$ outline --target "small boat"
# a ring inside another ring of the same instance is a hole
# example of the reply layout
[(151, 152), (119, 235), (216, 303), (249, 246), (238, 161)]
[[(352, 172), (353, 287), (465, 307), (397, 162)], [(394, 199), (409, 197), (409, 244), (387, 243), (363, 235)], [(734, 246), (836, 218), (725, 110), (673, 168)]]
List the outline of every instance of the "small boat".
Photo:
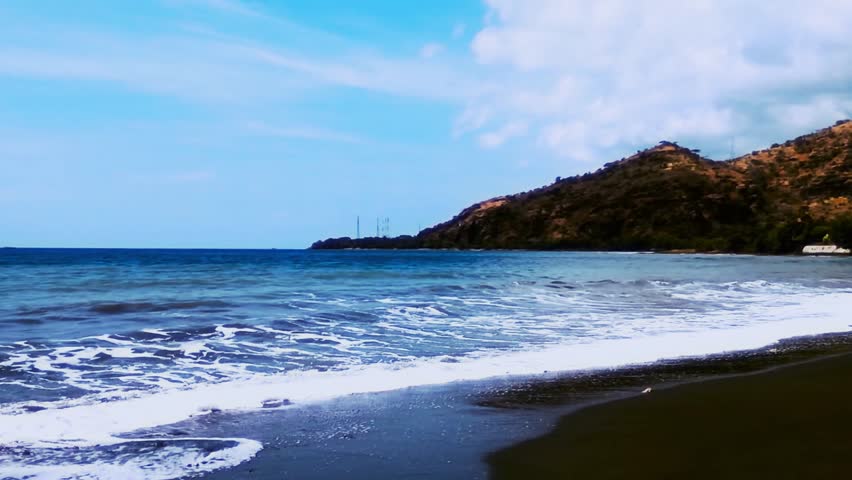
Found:
[(833, 244), (821, 244), (817, 245), (808, 245), (803, 248), (802, 253), (806, 255), (848, 255), (851, 253), (850, 249), (840, 247)]

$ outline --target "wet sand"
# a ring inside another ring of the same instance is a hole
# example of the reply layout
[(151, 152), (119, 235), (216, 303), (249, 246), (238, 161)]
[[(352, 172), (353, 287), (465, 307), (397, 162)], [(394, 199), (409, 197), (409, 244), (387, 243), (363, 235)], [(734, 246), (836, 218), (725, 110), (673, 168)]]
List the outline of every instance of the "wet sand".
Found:
[(488, 456), (491, 477), (498, 480), (521, 478), (597, 479), (618, 478), (647, 479), (676, 478), (750, 479), (759, 478), (847, 478), (852, 470), (852, 353), (841, 353), (762, 371), (695, 382), (654, 390), (650, 393), (590, 406), (563, 417), (551, 433), (499, 451)]
[[(241, 465), (204, 476), (205, 480), (255, 479), (259, 480), (344, 478), (351, 479), (408, 478), (473, 479), (485, 480), (491, 474), (529, 478), (572, 478), (556, 464), (567, 456), (557, 449), (547, 458), (545, 449), (510, 446), (547, 434), (561, 422), (579, 418), (595, 410), (629, 402), (658, 400), (682, 388), (712, 384), (705, 380), (745, 378), (751, 383), (765, 374), (739, 376), (829, 356), (852, 354), (852, 333), (788, 339), (762, 349), (596, 371), (546, 374), (526, 379), (512, 377), (421, 387), (374, 394), (355, 395), (320, 404), (279, 411), (209, 415), (198, 417), (189, 429), (205, 437), (221, 437), (235, 434), (262, 442), (264, 447), (254, 459)], [(715, 439), (690, 438), (686, 453), (669, 453), (658, 439), (638, 456), (647, 455), (649, 463), (676, 464), (669, 457), (688, 455), (686, 464), (697, 458), (702, 469), (716, 461), (716, 442), (726, 442), (722, 433)], [(590, 459), (580, 478), (607, 478), (600, 465), (608, 466), (611, 443), (606, 434)], [(685, 409), (685, 414), (711, 415), (719, 401), (711, 400)], [(640, 477), (636, 460), (621, 461), (628, 473), (615, 472), (609, 478)], [(829, 389), (843, 388), (838, 379), (851, 378), (848, 372), (830, 377)], [(800, 400), (778, 400), (782, 412)], [(710, 469), (706, 477), (723, 478), (733, 476)], [(753, 435), (744, 442), (752, 448), (763, 444)], [(655, 390), (642, 398), (632, 398), (649, 385)], [(644, 466), (650, 478), (667, 478)], [(671, 474), (678, 479), (701, 475)], [(833, 398), (823, 392), (814, 401), (820, 404), (820, 398)], [(588, 432), (598, 423), (592, 419)]]

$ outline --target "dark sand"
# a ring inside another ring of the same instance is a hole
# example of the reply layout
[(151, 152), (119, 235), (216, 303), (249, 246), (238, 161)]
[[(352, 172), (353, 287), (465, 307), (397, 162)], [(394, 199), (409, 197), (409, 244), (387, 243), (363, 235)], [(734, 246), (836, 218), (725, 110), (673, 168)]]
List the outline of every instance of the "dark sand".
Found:
[(852, 478), (852, 354), (846, 353), (750, 374), (719, 378), (655, 390), (647, 394), (591, 406), (562, 418), (553, 432), (492, 454), (488, 458), (493, 479), (536, 478), (630, 478), (634, 479), (697, 478), (749, 479)]
[[(550, 463), (551, 472), (541, 466), (548, 462), (569, 457), (557, 448), (561, 439), (548, 451), (545, 445), (539, 453), (536, 440), (516, 448), (510, 446), (553, 431), (563, 415), (576, 413), (560, 420), (573, 428), (574, 422), (599, 408), (608, 409), (621, 404), (661, 400), (682, 388), (711, 384), (694, 382), (730, 377), (829, 356), (852, 354), (852, 334), (845, 333), (788, 339), (762, 349), (585, 372), (548, 373), (528, 378), (505, 377), (342, 397), (328, 402), (277, 411), (204, 415), (182, 424), (168, 426), (166, 432), (185, 429), (200, 437), (246, 437), (262, 442), (264, 447), (255, 458), (235, 467), (202, 476), (205, 480), (356, 479), (431, 479), (486, 480), (490, 474), (486, 457), (503, 466), (490, 472), (508, 476), (513, 473), (524, 478), (566, 478), (556, 463)], [(679, 455), (703, 466), (716, 461), (716, 442), (726, 446), (728, 432), (703, 438), (681, 432), (689, 438), (680, 446), (686, 453), (680, 453), (656, 440), (652, 444), (641, 441), (648, 464), (677, 465)], [(606, 478), (602, 465), (611, 468), (609, 447), (617, 445), (605, 432), (585, 455), (589, 456), (584, 478)], [(810, 400), (819, 404), (845, 400), (843, 379), (850, 378), (851, 368), (841, 374), (831, 373), (826, 385), (833, 395), (822, 393)], [(724, 404), (710, 399), (684, 409), (685, 416), (710, 416)], [(791, 406), (806, 405), (792, 395), (772, 401), (785, 413)], [(629, 473), (609, 477), (643, 477), (632, 470), (639, 464), (634, 460), (618, 460)], [(752, 436), (742, 441), (751, 450), (766, 444)], [(593, 419), (587, 420), (586, 435), (605, 423)], [(654, 392), (642, 398), (633, 398), (646, 386), (654, 386)], [(764, 378), (764, 374), (746, 376), (747, 385)], [(643, 466), (652, 478), (667, 477)], [(727, 477), (720, 469), (706, 476)], [(728, 410), (716, 416), (734, 417)], [(700, 475), (674, 475), (680, 479)], [(530, 468), (527, 463), (539, 464), (539, 469)], [(689, 429), (697, 421), (689, 417)], [(829, 477), (847, 477), (844, 472)], [(801, 478), (813, 478), (812, 471)]]

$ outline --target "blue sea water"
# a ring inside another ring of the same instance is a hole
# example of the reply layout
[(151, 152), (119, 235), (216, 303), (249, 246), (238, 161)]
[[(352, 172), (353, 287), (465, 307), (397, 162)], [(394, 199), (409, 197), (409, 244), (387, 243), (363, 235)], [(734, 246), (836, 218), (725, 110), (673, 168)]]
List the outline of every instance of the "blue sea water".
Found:
[[(530, 376), (546, 371), (568, 371), (649, 362), (659, 359), (759, 347), (790, 336), (849, 330), (852, 319), (852, 264), (849, 258), (830, 258), (554, 252), (200, 250), (0, 249), (0, 478), (76, 479), (118, 478), (169, 479), (231, 467), (251, 458), (265, 446), (235, 425), (216, 437), (194, 435), (186, 420), (216, 413), (299, 409), (350, 395), (503, 376)], [(180, 424), (179, 437), (167, 429)]]

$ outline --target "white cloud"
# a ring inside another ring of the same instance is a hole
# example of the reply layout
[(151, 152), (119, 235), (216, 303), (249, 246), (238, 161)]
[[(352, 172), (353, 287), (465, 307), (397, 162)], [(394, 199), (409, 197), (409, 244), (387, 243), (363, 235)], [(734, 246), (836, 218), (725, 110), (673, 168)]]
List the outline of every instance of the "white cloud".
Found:
[(831, 96), (823, 95), (807, 103), (795, 103), (773, 106), (768, 109), (771, 115), (793, 129), (804, 130), (826, 118), (834, 118), (839, 119), (848, 117), (852, 111), (852, 98), (840, 99)]
[[(451, 29), (453, 39), (474, 34), (466, 57), (438, 42), (422, 45), (419, 58), (385, 45), (362, 44), (309, 26), (301, 26), (252, 4), (231, 0), (166, 0), (180, 14), (200, 7), (225, 15), (211, 15), (211, 23), (189, 30), (160, 25), (155, 34), (138, 31), (111, 34), (51, 28), (50, 38), (15, 37), (7, 32), (0, 53), (0, 75), (105, 82), (130, 90), (227, 107), (268, 107), (323, 91), (354, 89), (447, 104), (459, 109), (450, 128), (454, 137), (469, 135), (483, 148), (497, 148), (511, 138), (526, 135), (543, 150), (533, 155), (552, 152), (565, 157), (603, 161), (664, 138), (682, 141), (684, 137), (712, 155), (708, 145), (721, 144), (725, 153), (731, 136), (777, 141), (852, 114), (852, 38), (848, 34), (852, 19), (852, 0), (777, 1), (773, 2), (722, 0), (609, 0), (598, 2), (578, 0), (486, 0), (487, 13), (480, 29), (458, 23)], [(264, 134), (353, 143), (361, 140), (349, 134), (313, 128), (267, 126)], [(251, 28), (228, 36), (228, 21), (217, 25), (216, 21), (235, 16), (281, 32), (285, 36), (253, 35)]]
[(433, 43), (428, 43), (422, 46), (420, 50), (420, 56), (423, 58), (430, 58), (434, 57), (439, 54), (444, 50), (444, 46), (442, 44), (431, 42)]
[(559, 77), (551, 87), (543, 90), (535, 89), (521, 89), (512, 93), (508, 100), (511, 107), (525, 113), (534, 114), (558, 114), (566, 112), (578, 102), (582, 100), (581, 94), (585, 92), (584, 88), (575, 77), (566, 74)]
[(688, 138), (694, 142), (727, 145), (730, 136), (772, 135), (777, 138), (825, 125), (852, 113), (852, 38), (848, 34), (848, 25), (852, 25), (852, 0), (820, 0), (808, 3), (789, 0), (774, 2), (642, 0), (612, 0), (594, 3), (581, 0), (488, 0), (487, 22), (470, 43), (474, 60), (502, 81), (501, 88), (468, 103), (456, 122), (474, 130), (487, 127), (487, 122), (471, 123), (472, 113), (484, 108), (490, 112), (489, 121), (524, 119), (535, 130), (539, 145), (567, 157), (606, 160), (612, 153), (650, 144), (664, 138)]
[(116, 39), (105, 43), (109, 48), (88, 45), (80, 51), (49, 51), (33, 48), (0, 48), (0, 75), (98, 81), (117, 83), (136, 90), (174, 96), (195, 101), (241, 103), (292, 96), (295, 90), (315, 89), (322, 86), (360, 88), (393, 95), (444, 100), (461, 101), (478, 88), (474, 82), (457, 74), (452, 66), (436, 64), (425, 65), (420, 61), (367, 55), (329, 58), (307, 58), (264, 46), (181, 39), (151, 43), (128, 43)]
[(576, 144), (583, 144), (586, 140), (587, 130), (584, 122), (576, 121), (573, 122), (554, 123), (543, 129), (538, 141), (546, 146), (556, 150), (567, 149)]
[(488, 87), (474, 77), (460, 73), (464, 69), (448, 61), (439, 63), (366, 54), (355, 54), (330, 58), (307, 58), (264, 47), (246, 47), (242, 50), (249, 56), (265, 63), (309, 76), (315, 82), (321, 82), (328, 85), (364, 89), (392, 95), (458, 102), (477, 95)]
[(483, 127), (493, 116), (494, 112), (486, 105), (468, 105), (456, 119), (454, 123), (453, 132), (453, 136), (457, 137), (471, 131), (477, 130)]
[(484, 133), (479, 136), (479, 144), (484, 148), (495, 148), (502, 145), (509, 139), (523, 135), (527, 132), (527, 124), (523, 122), (510, 122), (495, 130), (490, 132)]
[(129, 42), (107, 37), (109, 41), (99, 38), (86, 45), (66, 49), (12, 48), (0, 49), (0, 75), (10, 76), (92, 81), (112, 83), (131, 90), (176, 97), (187, 100), (217, 103), (240, 103), (285, 97), (296, 87), (305, 84), (285, 72), (259, 68), (220, 44), (172, 39), (153, 42)]
[[(476, 79), (462, 73), (466, 69), (459, 60), (441, 54), (441, 61), (427, 62), (402, 54), (389, 54), (310, 28), (292, 25), (285, 19), (272, 18), (233, 1), (201, 0), (185, 0), (176, 4), (199, 4), (225, 11), (239, 13), (254, 22), (287, 24), (288, 35), (294, 32), (301, 42), (322, 44), (321, 52), (294, 50), (295, 44), (253, 39), (249, 33), (235, 36), (218, 33), (214, 27), (195, 24), (155, 35), (136, 32), (121, 34), (56, 28), (48, 42), (34, 42), (25, 36), (4, 42), (0, 50), (0, 76), (9, 76), (107, 82), (132, 90), (206, 103), (259, 103), (274, 99), (298, 98), (303, 91), (339, 87), (363, 89), (390, 95), (445, 101), (462, 102), (483, 88)], [(434, 57), (444, 49), (441, 44), (426, 44), (422, 54)]]

